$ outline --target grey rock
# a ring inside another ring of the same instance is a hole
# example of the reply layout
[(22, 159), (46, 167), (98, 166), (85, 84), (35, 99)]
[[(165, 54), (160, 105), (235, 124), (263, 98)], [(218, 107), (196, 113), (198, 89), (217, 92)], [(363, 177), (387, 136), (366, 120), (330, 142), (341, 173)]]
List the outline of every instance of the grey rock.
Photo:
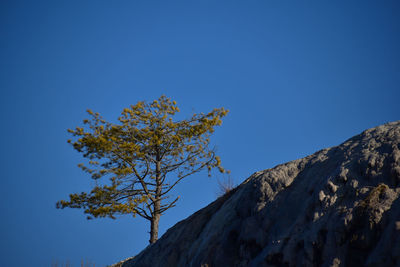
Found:
[(138, 255), (119, 264), (126, 267), (131, 266), (255, 266), (400, 266), (400, 120), (367, 130), (338, 146), (319, 151), (310, 156), (255, 173), (236, 188), (171, 228), (154, 244), (149, 246)]

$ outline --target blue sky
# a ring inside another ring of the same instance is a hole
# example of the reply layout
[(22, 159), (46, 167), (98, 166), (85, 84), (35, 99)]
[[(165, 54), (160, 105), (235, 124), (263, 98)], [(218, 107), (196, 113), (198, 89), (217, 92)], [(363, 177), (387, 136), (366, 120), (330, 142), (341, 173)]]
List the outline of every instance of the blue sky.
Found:
[[(80, 260), (104, 266), (136, 254), (147, 246), (149, 226), (142, 218), (99, 219), (88, 221), (81, 210), (55, 210), (56, 201), (67, 198), (69, 193), (89, 190), (93, 184), (89, 177), (75, 166), (83, 160), (66, 142), (69, 137), (66, 129), (80, 125), (89, 107), (111, 121), (115, 120), (123, 108), (140, 100), (151, 101), (164, 94), (177, 101), (181, 111), (180, 118), (188, 117), (194, 112), (206, 112), (216, 107), (225, 107), (231, 111), (211, 139), (217, 147), (224, 166), (231, 170), (234, 181), (239, 184), (254, 172), (305, 156), (323, 148), (334, 146), (370, 127), (400, 119), (400, 5), (397, 1), (11, 1), (0, 1), (0, 115), (1, 175), (0, 266), (49, 266), (56, 261), (80, 266)], [(174, 193), (182, 196), (177, 206), (160, 219), (161, 234), (176, 223), (216, 199), (217, 177), (208, 178), (206, 173), (199, 173), (182, 182)]]

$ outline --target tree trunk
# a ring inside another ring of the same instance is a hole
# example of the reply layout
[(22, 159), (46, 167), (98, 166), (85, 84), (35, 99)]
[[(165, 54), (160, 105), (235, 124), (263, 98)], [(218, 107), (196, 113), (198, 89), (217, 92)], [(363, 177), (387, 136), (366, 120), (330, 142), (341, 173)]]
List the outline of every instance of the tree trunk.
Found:
[(149, 239), (150, 244), (151, 244), (155, 243), (158, 239), (158, 232), (159, 224), (160, 214), (154, 214), (151, 220), (150, 241)]
[(157, 153), (156, 174), (156, 189), (155, 196), (156, 200), (154, 203), (154, 207), (151, 220), (150, 241), (149, 239), (150, 244), (155, 243), (158, 239), (158, 234), (159, 222), (161, 214), (161, 195), (162, 191), (161, 176), (161, 162), (158, 154)]

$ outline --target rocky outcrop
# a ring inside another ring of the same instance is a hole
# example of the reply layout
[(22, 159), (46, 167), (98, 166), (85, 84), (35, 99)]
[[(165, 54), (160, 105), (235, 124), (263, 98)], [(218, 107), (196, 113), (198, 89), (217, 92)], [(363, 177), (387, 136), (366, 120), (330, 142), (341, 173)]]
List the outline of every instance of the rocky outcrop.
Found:
[(171, 228), (154, 244), (148, 247), (137, 256), (124, 262), (120, 266), (309, 266), (400, 266), (400, 120), (367, 130), (338, 146), (322, 150), (310, 156), (255, 173), (235, 189)]

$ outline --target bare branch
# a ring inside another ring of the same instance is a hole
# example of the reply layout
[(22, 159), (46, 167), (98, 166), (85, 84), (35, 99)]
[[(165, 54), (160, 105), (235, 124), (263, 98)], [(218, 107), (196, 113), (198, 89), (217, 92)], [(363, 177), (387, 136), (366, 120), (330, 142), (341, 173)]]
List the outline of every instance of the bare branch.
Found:
[(199, 171), (209, 164), (213, 159), (212, 157), (212, 159), (203, 164), (199, 167), (188, 173), (180, 177), (165, 191), (160, 195), (164, 195), (166, 194), (174, 188), (180, 181), (186, 177), (195, 173)]
[(170, 208), (174, 207), (175, 206), (174, 204), (178, 201), (180, 197), (178, 196), (176, 199), (169, 204), (162, 207), (161, 208), (160, 210), (161, 214), (163, 213)]
[[(130, 165), (135, 174), (143, 188), (147, 195), (152, 201), (156, 201), (154, 197), (150, 193), (144, 180), (145, 176), (143, 177), (140, 176), (135, 167), (131, 162), (127, 161), (121, 156), (117, 153), (118, 152), (113, 151), (115, 155), (126, 163)], [(147, 173), (146, 174), (147, 176)]]
[(139, 207), (136, 207), (135, 209), (137, 214), (142, 217), (148, 220), (151, 220), (152, 217), (143, 209)]

